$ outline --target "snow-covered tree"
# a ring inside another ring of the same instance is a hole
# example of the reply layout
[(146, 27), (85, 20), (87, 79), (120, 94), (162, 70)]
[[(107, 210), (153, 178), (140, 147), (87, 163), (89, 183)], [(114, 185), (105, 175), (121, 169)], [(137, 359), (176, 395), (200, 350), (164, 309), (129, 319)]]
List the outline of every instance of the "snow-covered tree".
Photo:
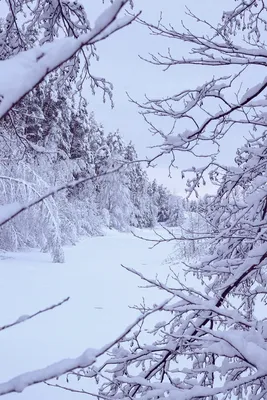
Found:
[(170, 194), (168, 205), (169, 213), (167, 221), (166, 221), (168, 226), (173, 226), (171, 227), (180, 226), (183, 224), (185, 218), (183, 204), (183, 198), (177, 196), (171, 195)]
[[(124, 0), (116, 0), (99, 16), (93, 29), (90, 24), (83, 4), (77, 1), (63, 1), (59, 0), (47, 1), (43, 0), (39, 1), (11, 0), (7, 2), (8, 11), (6, 17), (1, 20), (0, 36), (1, 40), (0, 53), (1, 61), (0, 68), (2, 80), (0, 80), (1, 92), (0, 117), (5, 116), (12, 107), (36, 86), (51, 72), (57, 70), (59, 90), (66, 84), (75, 81), (77, 89), (81, 91), (84, 81), (89, 79), (93, 94), (96, 88), (103, 89), (104, 99), (107, 95), (112, 101), (112, 85), (103, 78), (95, 77), (91, 71), (91, 62), (92, 58), (98, 59), (95, 46), (97, 42), (104, 40), (112, 34), (130, 24), (135, 20), (136, 16), (129, 13), (122, 18), (118, 17), (127, 2), (133, 6), (132, 1)], [(10, 91), (10, 87), (16, 89)]]
[[(74, 243), (81, 234), (95, 233), (100, 231), (100, 222), (99, 211), (96, 206), (94, 177), (96, 170), (90, 153), (88, 120), (83, 107), (70, 107), (73, 100), (73, 87), (80, 92), (83, 84), (88, 81), (93, 93), (97, 87), (103, 91), (104, 100), (107, 95), (112, 102), (111, 84), (103, 78), (95, 77), (91, 72), (92, 57), (97, 59), (96, 43), (132, 22), (136, 16), (129, 16), (119, 19), (119, 15), (128, 1), (124, 0), (117, 0), (100, 15), (92, 29), (83, 6), (80, 2), (46, 1), (29, 2), (22, 0), (7, 2), (7, 15), (1, 20), (0, 73), (1, 101), (0, 108), (1, 124), (1, 166), (3, 194), (1, 199), (2, 209), (2, 226), (16, 215), (20, 215), (0, 232), (2, 249), (10, 248), (10, 243), (14, 243), (13, 250), (23, 246), (39, 247), (52, 251), (54, 260), (59, 261), (64, 258), (60, 255), (61, 244), (68, 242)], [(36, 228), (36, 216), (46, 219), (46, 230)], [(14, 203), (14, 197), (17, 201), (14, 213), (4, 213), (4, 206)], [(62, 191), (64, 187), (68, 188), (68, 199)], [(24, 223), (24, 219), (31, 221), (35, 229), (28, 223)], [(45, 208), (41, 203), (44, 198), (44, 204), (51, 204)], [(35, 205), (34, 209), (24, 212), (29, 207)], [(78, 181), (80, 189), (74, 188)], [(59, 189), (49, 189), (58, 185)]]
[[(140, 329), (128, 330), (116, 344), (105, 360), (78, 373), (79, 377), (83, 375), (94, 377), (99, 385), (97, 396), (105, 399), (138, 398), (149, 400), (156, 399), (246, 399), (255, 400), (267, 398), (266, 377), (266, 313), (259, 314), (257, 306), (266, 307), (266, 284), (267, 248), (266, 244), (267, 212), (266, 188), (267, 180), (266, 165), (267, 157), (266, 114), (265, 110), (267, 81), (265, 76), (266, 52), (265, 30), (267, 22), (267, 7), (264, 1), (248, 0), (236, 0), (231, 11), (224, 12), (221, 21), (214, 26), (189, 12), (193, 19), (203, 24), (204, 34), (193, 33), (188, 29), (181, 33), (171, 24), (163, 25), (163, 19), (154, 24), (141, 21), (155, 35), (172, 39), (171, 44), (182, 41), (192, 46), (191, 55), (177, 59), (170, 46), (166, 54), (152, 56), (151, 63), (169, 68), (194, 64), (203, 67), (216, 67), (213, 78), (195, 88), (152, 99), (140, 106), (151, 129), (164, 138), (162, 153), (189, 152), (207, 161), (203, 166), (189, 170), (188, 193), (197, 193), (199, 186), (209, 178), (218, 190), (206, 203), (204, 215), (210, 227), (209, 231), (202, 232), (202, 238), (211, 240), (210, 250), (211, 254), (187, 267), (187, 278), (186, 282), (173, 269), (173, 282), (161, 282), (157, 279), (148, 278), (128, 267), (149, 286), (166, 292), (167, 299), (159, 304), (139, 306), (147, 325), (142, 318)], [(238, 127), (246, 137), (246, 141), (237, 151), (234, 167), (221, 164), (217, 155), (220, 150), (220, 142), (228, 135), (234, 135)], [(157, 125), (157, 117), (170, 119), (171, 133), (165, 133)], [(159, 312), (157, 324), (152, 328), (149, 314)], [(193, 274), (199, 279), (199, 287), (191, 287), (189, 281)], [(159, 241), (182, 239), (167, 235)], [(257, 82), (255, 86), (250, 81), (252, 75)], [(229, 65), (231, 69), (228, 74), (224, 71)], [(212, 145), (215, 149), (209, 157)]]
[[(1, 147), (0, 155), (2, 156), (3, 185), (8, 185), (24, 178), (24, 173), (27, 169), (27, 178), (24, 184), (31, 185), (34, 190), (25, 192), (16, 200), (22, 203), (40, 198), (48, 191), (51, 186), (60, 187), (67, 182), (74, 182), (67, 190), (54, 194), (53, 199), (54, 220), (52, 227), (46, 222), (47, 231), (33, 229), (30, 223), (24, 224), (24, 218), (28, 218), (34, 225), (38, 219), (38, 213), (47, 210), (43, 207), (37, 207), (34, 214), (30, 212), (15, 220), (15, 231), (17, 236), (27, 238), (30, 234), (31, 240), (17, 241), (12, 250), (24, 247), (37, 247), (52, 253), (54, 261), (63, 260), (63, 256), (54, 256), (54, 249), (64, 244), (75, 244), (80, 236), (100, 234), (104, 226), (126, 231), (131, 226), (152, 227), (157, 223), (158, 206), (156, 197), (149, 190), (149, 183), (147, 175), (140, 165), (133, 143), (125, 145), (119, 132), (105, 134), (104, 129), (96, 120), (93, 113), (88, 113), (86, 100), (75, 101), (71, 86), (59, 92), (57, 90), (56, 77), (52, 75), (16, 105), (13, 111), (0, 122), (1, 135), (0, 139)], [(14, 232), (10, 230), (11, 224), (9, 228), (5, 227), (0, 233), (1, 246), (3, 250), (12, 249)], [(10, 191), (4, 190), (5, 195), (1, 200), (1, 204), (13, 204), (15, 198)], [(75, 183), (88, 177), (93, 178), (77, 185)], [(157, 191), (157, 183), (153, 182), (153, 187)], [(55, 235), (55, 220), (57, 229), (57, 235)]]
[[(126, 176), (127, 174), (127, 183), (130, 192), (131, 200), (133, 206), (130, 221), (130, 225), (135, 226), (140, 228), (145, 227), (152, 227), (156, 226), (158, 210), (155, 199), (153, 195), (152, 185), (149, 180), (146, 172), (138, 161), (138, 155), (131, 141), (125, 148), (124, 158), (127, 165)], [(155, 181), (153, 185), (157, 185)]]
[(105, 160), (101, 163), (101, 167), (100, 171), (102, 172), (114, 169), (118, 169), (117, 173), (105, 175), (99, 178), (97, 183), (98, 189), (98, 198), (99, 206), (104, 214), (104, 216), (108, 222), (108, 227), (122, 230), (127, 229), (130, 224), (130, 220), (132, 212), (132, 205), (130, 197), (130, 191), (126, 181), (128, 181), (125, 169), (124, 164), (124, 152), (125, 146), (118, 131), (114, 133), (109, 133), (106, 139), (105, 146)]
[[(266, 53), (265, 35), (267, 7), (263, 0), (236, 0), (232, 10), (223, 13), (222, 20), (215, 26), (203, 20), (205, 34), (194, 33), (187, 29), (181, 33), (171, 24), (163, 25), (163, 18), (154, 24), (141, 21), (153, 34), (179, 42), (183, 41), (192, 46), (191, 55), (177, 60), (170, 47), (165, 55), (152, 56), (151, 63), (169, 68), (181, 65), (216, 66), (216, 75), (223, 66), (222, 76), (215, 77), (195, 88), (149, 100), (140, 107), (150, 125), (163, 140), (161, 153), (189, 152), (208, 161), (203, 166), (189, 170), (188, 193), (197, 193), (198, 187), (209, 178), (217, 189), (216, 195), (210, 197), (203, 212), (211, 231), (202, 233), (202, 239), (211, 239), (211, 254), (187, 267), (186, 283), (173, 268), (173, 281), (162, 282), (157, 279), (148, 278), (128, 267), (129, 271), (136, 274), (150, 287), (154, 287), (166, 293), (167, 299), (158, 304), (140, 306), (140, 317), (112, 342), (98, 351), (87, 350), (80, 358), (63, 362), (42, 370), (26, 374), (0, 385), (0, 394), (19, 391), (35, 383), (56, 377), (65, 372), (73, 371), (74, 376), (84, 381), (93, 378), (99, 388), (93, 395), (102, 399), (168, 399), (177, 398), (186, 400), (203, 399), (239, 399), (258, 400), (267, 398), (266, 380), (267, 376), (266, 317), (256, 311), (260, 302), (266, 308), (266, 265), (267, 255), (266, 234), (267, 224), (266, 173), (267, 151), (265, 97), (267, 82), (265, 75)], [(220, 143), (226, 135), (234, 134), (237, 126), (248, 139), (237, 151), (234, 167), (221, 164), (215, 153), (220, 150)], [(157, 117), (170, 118), (172, 129), (170, 134), (157, 128)], [(191, 287), (189, 282), (192, 275), (198, 277), (199, 287)], [(150, 316), (156, 313), (161, 314), (153, 328)], [(171, 236), (158, 240), (180, 240), (170, 232)], [(258, 81), (255, 86), (249, 82), (251, 74)], [(227, 76), (224, 70), (230, 66), (231, 70)], [(209, 157), (212, 145), (216, 151)], [(195, 21), (202, 21), (190, 12)]]

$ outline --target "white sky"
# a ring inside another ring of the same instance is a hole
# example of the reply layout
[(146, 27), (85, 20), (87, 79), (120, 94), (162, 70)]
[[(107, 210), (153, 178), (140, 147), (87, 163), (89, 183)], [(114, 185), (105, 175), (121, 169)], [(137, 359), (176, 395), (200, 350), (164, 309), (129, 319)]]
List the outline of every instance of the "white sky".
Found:
[[(115, 108), (111, 109), (109, 102), (103, 104), (101, 91), (97, 91), (95, 96), (91, 95), (90, 87), (85, 85), (85, 94), (89, 101), (89, 109), (94, 112), (99, 123), (103, 123), (106, 132), (119, 130), (126, 142), (132, 140), (141, 159), (154, 153), (148, 147), (160, 144), (160, 138), (151, 136), (147, 125), (139, 114), (137, 106), (129, 102), (126, 92), (134, 99), (142, 103), (146, 94), (150, 97), (161, 97), (179, 92), (184, 89), (193, 88), (211, 79), (218, 69), (196, 66), (178, 66), (164, 72), (161, 68), (143, 61), (138, 56), (149, 57), (149, 52), (154, 54), (158, 52), (165, 53), (169, 46), (174, 54), (179, 57), (188, 55), (189, 47), (182, 42), (172, 41), (159, 37), (151, 36), (148, 30), (139, 24), (135, 23), (116, 33), (106, 40), (98, 44), (97, 49), (100, 56), (100, 61), (92, 60), (92, 71), (94, 75), (104, 77), (113, 83)], [(195, 32), (202, 33), (203, 25), (196, 23), (185, 14), (186, 6), (198, 16), (215, 23), (220, 20), (223, 10), (230, 10), (234, 4), (234, 0), (225, 0), (221, 2), (213, 0), (134, 0), (136, 11), (142, 10), (142, 19), (156, 23), (162, 10), (164, 24), (170, 23), (182, 32), (181, 20)], [(178, 154), (177, 155), (177, 163), (179, 170), (172, 170), (172, 179), (168, 178), (169, 158), (159, 159), (157, 167), (148, 169), (149, 176), (166, 185), (174, 193), (184, 195), (184, 191), (186, 180), (181, 180), (181, 169), (201, 165), (201, 160), (193, 158), (190, 154)], [(241, 142), (243, 132), (236, 132), (225, 140), (221, 149), (221, 158), (225, 164), (231, 164), (234, 156), (237, 144)], [(109, 4), (108, 0), (103, 4), (103, 0), (81, 0), (87, 9), (88, 16), (92, 24), (99, 15)], [(204, 193), (211, 190), (211, 185), (207, 184), (200, 193)], [(227, 67), (227, 74), (234, 71)]]
[[(111, 110), (109, 103), (103, 104), (101, 93), (92, 96), (88, 88), (88, 97), (91, 110), (95, 112), (97, 121), (103, 123), (107, 131), (113, 131), (119, 129), (126, 141), (133, 140), (140, 158), (143, 158), (150, 153), (149, 146), (159, 144), (161, 139), (151, 136), (146, 124), (138, 113), (138, 108), (127, 100), (127, 91), (133, 99), (142, 102), (145, 94), (151, 97), (162, 97), (166, 94), (172, 94), (186, 88), (192, 88), (212, 78), (215, 71), (208, 67), (185, 66), (178, 66), (165, 72), (160, 68), (140, 60), (139, 55), (147, 57), (149, 53), (165, 52), (170, 45), (173, 52), (180, 57), (188, 54), (188, 47), (181, 43), (149, 35), (148, 30), (136, 23), (118, 32), (110, 38), (98, 45), (98, 52), (101, 60), (92, 64), (92, 72), (98, 76), (103, 76), (114, 84), (114, 95), (115, 109)], [(142, 18), (153, 22), (157, 21), (161, 11), (163, 12), (163, 21), (172, 23), (175, 27), (181, 28), (181, 19), (194, 31), (203, 29), (201, 25), (194, 22), (185, 15), (187, 5), (196, 15), (215, 23), (220, 19), (223, 9), (227, 10), (231, 9), (232, 0), (224, 0), (223, 5), (219, 1), (209, 0), (196, 1), (192, 0), (134, 0), (136, 10), (142, 10)], [(172, 179), (168, 179), (168, 158), (158, 160), (158, 167), (148, 170), (150, 177), (155, 177), (177, 194), (183, 194), (185, 182), (180, 180), (180, 171), (175, 170), (172, 174)], [(187, 154), (176, 154), (179, 168), (187, 168), (193, 165), (199, 165), (199, 161)], [(224, 163), (231, 163), (235, 152), (235, 148), (232, 137), (224, 146)], [(100, 1), (88, 4), (88, 15), (92, 21), (108, 3), (103, 6)], [(87, 0), (83, 2), (87, 6)], [(209, 191), (211, 186), (207, 185)], [(206, 191), (204, 187), (202, 194)]]

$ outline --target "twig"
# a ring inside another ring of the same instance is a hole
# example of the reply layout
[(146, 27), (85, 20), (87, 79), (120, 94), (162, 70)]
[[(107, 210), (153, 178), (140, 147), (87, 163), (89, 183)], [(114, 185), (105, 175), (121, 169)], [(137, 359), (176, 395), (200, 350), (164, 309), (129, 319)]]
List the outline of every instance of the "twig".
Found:
[(1, 327), (0, 326), (0, 331), (2, 331), (9, 328), (17, 325), (24, 322), (29, 320), (39, 315), (48, 311), (50, 311), (58, 307), (59, 307), (68, 301), (69, 301), (70, 297), (68, 297), (58, 303), (52, 305), (38, 311), (33, 314), (29, 315), (24, 315), (20, 317), (15, 321), (13, 323), (7, 324)]

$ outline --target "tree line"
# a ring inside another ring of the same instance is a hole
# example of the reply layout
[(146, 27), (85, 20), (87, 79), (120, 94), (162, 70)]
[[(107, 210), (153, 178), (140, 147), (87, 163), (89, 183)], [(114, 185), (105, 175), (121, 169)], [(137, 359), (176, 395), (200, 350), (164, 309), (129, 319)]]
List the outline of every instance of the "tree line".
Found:
[[(57, 76), (51, 76), (20, 101), (0, 123), (0, 141), (1, 145), (0, 156), (0, 175), (2, 214), (21, 204), (42, 196), (51, 187), (55, 187), (70, 181), (74, 182), (74, 186), (48, 198), (41, 203), (27, 210), (2, 228), (0, 232), (0, 248), (13, 251), (27, 247), (36, 247), (51, 252), (54, 261), (60, 262), (64, 259), (62, 247), (65, 244), (74, 244), (82, 235), (100, 235), (105, 227), (124, 231), (134, 227), (141, 228), (145, 227), (154, 228), (157, 222), (171, 224), (178, 223), (182, 209), (181, 199), (170, 194), (166, 187), (154, 181), (150, 183), (147, 173), (138, 161), (137, 153), (132, 142), (125, 144), (119, 131), (106, 134), (103, 126), (96, 121), (93, 112), (89, 113), (86, 100), (75, 97), (73, 88), (69, 86), (58, 91)], [(88, 175), (93, 176), (91, 180), (75, 186), (75, 182)]]
[[(196, 277), (201, 284), (201, 290), (182, 281), (176, 268), (172, 269), (172, 279), (164, 282), (148, 277), (130, 267), (124, 266), (148, 285), (165, 292), (166, 300), (159, 304), (139, 306), (140, 316), (113, 341), (98, 351), (87, 350), (81, 357), (18, 377), (0, 386), (0, 394), (23, 390), (27, 386), (70, 372), (81, 381), (91, 378), (95, 380), (95, 391), (87, 395), (107, 400), (140, 398), (148, 400), (174, 398), (190, 400), (201, 399), (215, 400), (219, 399), (258, 400), (267, 398), (266, 380), (267, 376), (266, 319), (264, 314), (258, 314), (259, 306), (266, 308), (266, 265), (267, 256), (266, 233), (267, 224), (266, 165), (267, 158), (266, 123), (266, 45), (267, 7), (264, 0), (239, 0), (227, 2), (227, 10), (222, 6), (221, 18), (214, 22), (196, 15), (187, 9), (193, 28), (202, 24), (203, 31), (190, 29), (183, 23), (180, 29), (161, 15), (158, 21), (146, 21), (130, 10), (126, 19), (118, 20), (119, 13), (128, 1), (115, 0), (108, 12), (103, 14), (92, 31), (83, 9), (78, 3), (53, 0), (47, 5), (40, 1), (23, 30), (16, 22), (26, 5), (22, 0), (17, 2), (9, 1), (10, 10), (2, 35), (2, 59), (21, 65), (20, 51), (25, 50), (24, 56), (36, 70), (35, 78), (26, 86), (20, 83), (19, 90), (13, 90), (11, 102), (7, 88), (2, 80), (0, 115), (7, 115), (6, 129), (14, 129), (18, 100), (31, 92), (47, 73), (59, 68), (59, 79), (67, 92), (68, 79), (76, 80), (78, 90), (85, 76), (90, 80), (93, 90), (98, 86), (106, 95), (110, 94), (110, 86), (103, 80), (97, 80), (91, 73), (89, 60), (95, 55), (95, 43), (134, 21), (147, 28), (148, 32), (170, 44), (165, 52), (150, 55), (147, 61), (161, 68), (186, 70), (180, 65), (197, 70), (204, 68), (213, 71), (208, 79), (195, 87), (181, 90), (174, 85), (173, 92), (136, 103), (153, 133), (158, 136), (160, 150), (158, 156), (171, 155), (170, 167), (175, 163), (175, 154), (186, 153), (203, 160), (202, 166), (188, 168), (183, 175), (188, 177), (187, 194), (197, 193), (208, 178), (215, 188), (215, 195), (208, 196), (202, 204), (206, 228), (177, 235), (167, 228), (165, 237), (158, 237), (156, 245), (166, 241), (194, 243), (194, 251), (202, 244), (201, 240), (209, 240), (209, 254), (199, 260), (192, 259), (182, 265), (184, 275)], [(89, 186), (78, 178), (84, 170), (75, 157), (84, 149), (79, 140), (68, 142), (68, 129), (62, 131), (62, 138), (56, 140), (58, 127), (46, 116), (46, 121), (54, 133), (49, 150), (52, 161), (54, 156), (58, 159), (47, 166), (55, 169), (53, 175), (59, 178), (65, 174), (74, 179), (73, 185), (66, 185), (68, 197), (58, 189), (50, 192), (38, 206), (52, 228), (55, 243), (60, 240), (60, 213), (64, 214), (66, 223), (76, 216), (76, 208), (68, 207), (69, 202), (81, 200), (85, 208), (92, 192), (107, 211), (105, 217), (109, 224), (123, 227), (122, 211), (114, 208), (114, 198), (108, 198), (104, 183), (116, 175), (102, 173), (103, 181), (85, 196), (86, 190), (96, 181), (88, 180)], [(19, 165), (19, 157), (29, 157), (33, 179), (44, 180), (37, 189), (46, 184), (46, 177), (39, 178), (38, 166), (45, 174), (47, 159), (42, 142), (30, 140), (31, 129), (25, 140), (17, 134), (11, 146), (8, 140), (3, 140), (7, 155), (14, 144), (14, 155)], [(122, 166), (120, 141), (117, 133), (106, 137), (100, 163), (89, 165), (93, 168), (117, 167), (124, 199), (132, 193), (126, 189), (128, 167)], [(244, 135), (243, 143), (237, 146), (236, 155), (233, 165), (226, 165), (220, 159), (221, 143), (228, 137), (234, 136), (238, 131)], [(26, 169), (23, 176), (2, 177), (3, 193), (16, 193), (15, 200), (20, 199), (22, 191), (32, 193), (32, 188), (26, 184), (19, 185), (17, 181), (28, 181)], [(142, 213), (130, 212), (133, 223), (143, 226), (151, 222), (152, 213), (147, 210), (145, 196)], [(14, 234), (15, 217), (18, 213), (11, 208), (9, 221), (4, 225), (16, 242), (21, 238)], [(54, 40), (63, 25), (63, 34), (73, 46), (70, 51)], [(17, 141), (23, 147), (26, 139), (38, 153), (36, 160), (28, 149), (16, 155)], [(176, 49), (183, 42), (189, 50), (188, 54), (177, 55)], [(152, 328), (149, 322), (150, 314), (158, 314), (158, 323)], [(169, 121), (170, 130), (163, 131), (160, 122), (162, 117)], [(49, 58), (56, 47), (62, 50), (59, 58)], [(149, 345), (143, 335), (144, 330), (152, 336)], [(44, 45), (43, 52), (38, 45), (51, 41), (53, 46)], [(23, 207), (19, 209), (19, 219), (26, 215)], [(74, 111), (77, 130), (81, 120)], [(129, 215), (126, 202), (122, 201), (125, 214)], [(34, 213), (33, 202), (26, 209)], [(63, 127), (64, 116), (68, 108), (61, 111)], [(79, 68), (79, 59), (84, 61), (84, 68)], [(83, 54), (83, 47), (90, 52)], [(30, 74), (24, 70), (23, 77)], [(77, 176), (76, 186), (74, 170)]]

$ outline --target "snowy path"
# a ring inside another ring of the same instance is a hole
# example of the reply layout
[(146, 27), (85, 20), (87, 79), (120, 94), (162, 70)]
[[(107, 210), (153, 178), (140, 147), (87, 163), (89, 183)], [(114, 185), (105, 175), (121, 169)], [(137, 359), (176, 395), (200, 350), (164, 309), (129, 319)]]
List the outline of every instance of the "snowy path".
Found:
[[(128, 305), (139, 304), (144, 294), (148, 301), (154, 302), (160, 299), (161, 294), (138, 288), (141, 282), (138, 278), (121, 268), (120, 263), (143, 272), (147, 276), (154, 277), (156, 273), (165, 277), (168, 267), (161, 263), (172, 250), (172, 244), (163, 244), (150, 251), (148, 243), (140, 240), (131, 235), (113, 232), (104, 237), (89, 238), (81, 241), (77, 246), (66, 248), (66, 264), (52, 264), (49, 255), (36, 252), (8, 254), (6, 259), (0, 261), (1, 274), (0, 289), (0, 298), (1, 310), (0, 325), (12, 322), (24, 314), (30, 314), (70, 296), (70, 301), (57, 309), (39, 316), (32, 320), (1, 332), (0, 337), (0, 380), (4, 381), (18, 374), (33, 369), (40, 368), (66, 357), (76, 357), (88, 347), (98, 348), (117, 336), (125, 326), (132, 322), (137, 314), (135, 310), (129, 309)], [(25, 390), (18, 398), (22, 399), (59, 400), (80, 398), (82, 396), (42, 385), (41, 384)], [(152, 231), (144, 231), (145, 235), (153, 235)], [(8, 400), (19, 395), (7, 395)]]

